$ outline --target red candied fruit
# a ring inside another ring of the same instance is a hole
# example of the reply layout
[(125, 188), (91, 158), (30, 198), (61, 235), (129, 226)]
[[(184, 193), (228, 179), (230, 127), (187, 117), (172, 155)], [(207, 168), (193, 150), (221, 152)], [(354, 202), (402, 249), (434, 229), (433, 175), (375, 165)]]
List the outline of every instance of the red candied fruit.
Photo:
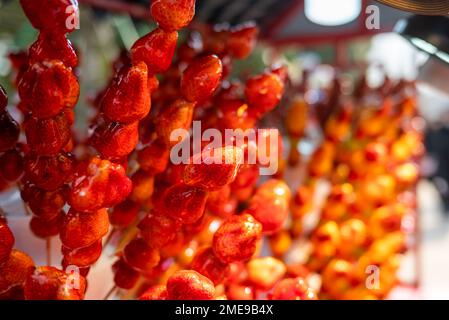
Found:
[(232, 56), (239, 59), (243, 59), (249, 56), (253, 50), (256, 44), (259, 31), (257, 26), (252, 22), (241, 24), (232, 29), (229, 34), (227, 44), (227, 48)]
[(62, 253), (64, 256), (65, 263), (68, 265), (74, 265), (81, 268), (89, 267), (97, 261), (101, 255), (102, 251), (102, 240), (100, 239), (89, 246), (73, 250), (62, 245)]
[(273, 73), (267, 73), (255, 76), (248, 80), (246, 84), (245, 93), (247, 100), (252, 112), (257, 116), (261, 116), (275, 108), (279, 103), (284, 92), (284, 84), (280, 78), (280, 77)]
[(271, 300), (317, 300), (317, 296), (315, 292), (310, 288), (308, 286), (306, 282), (303, 278), (299, 277), (297, 278), (291, 278), (282, 280), (275, 286), (271, 295)]
[(22, 175), (24, 171), (24, 167), (22, 154), (19, 150), (15, 149), (10, 149), (12, 150), (7, 151), (0, 156), (0, 176), (5, 180), (9, 182), (13, 182), (19, 179)]
[(133, 65), (143, 61), (147, 66), (149, 74), (155, 74), (164, 72), (170, 67), (176, 47), (178, 36), (178, 32), (166, 32), (160, 29), (156, 29), (135, 42), (130, 52)]
[(50, 33), (62, 34), (71, 32), (75, 30), (77, 26), (76, 19), (78, 19), (78, 4), (77, 0), (48, 0), (44, 2), (33, 0), (20, 0), (20, 3), (27, 17), (33, 26), (36, 29)]
[(195, 155), (190, 159), (190, 163), (185, 166), (183, 178), (185, 184), (202, 188), (208, 191), (215, 191), (220, 189), (234, 181), (240, 166), (243, 161), (243, 151), (239, 148), (228, 146), (220, 148), (204, 150), (203, 152)]
[[(182, 99), (178, 99), (171, 104), (167, 107), (162, 110), (158, 117), (158, 125), (156, 128), (158, 136), (167, 146), (172, 146), (180, 142), (179, 140), (172, 140), (171, 136), (175, 130), (184, 130), (188, 131), (192, 123), (193, 115), (195, 104), (186, 101)], [(184, 139), (187, 137), (183, 137), (180, 139)]]
[(170, 217), (179, 221), (184, 224), (189, 224), (194, 223), (200, 219), (204, 213), (207, 199), (207, 192), (200, 188), (184, 185), (186, 184), (179, 184), (171, 187), (166, 191), (163, 197), (163, 211)]
[(244, 214), (239, 216), (232, 216), (223, 223), (216, 232), (213, 239), (213, 249), (216, 256), (218, 258), (224, 263), (228, 263), (248, 260), (256, 252), (257, 244), (262, 235), (262, 225), (249, 214)]
[(212, 280), (215, 285), (217, 285), (222, 282), (226, 274), (227, 268), (228, 270), (228, 265), (221, 262), (215, 255), (211, 247), (205, 248), (198, 252), (196, 254), (191, 264), (191, 269), (192, 269)]
[(154, 176), (147, 172), (141, 169), (140, 169), (134, 173), (131, 178), (133, 187), (133, 189), (130, 195), (130, 199), (138, 203), (142, 204), (146, 201), (150, 199), (153, 194), (154, 190)]
[(179, 222), (171, 218), (159, 213), (153, 211), (148, 215), (139, 223), (138, 228), (140, 229), (140, 233), (142, 237), (151, 247), (156, 248), (161, 248), (166, 244), (173, 239), (180, 228)]
[(0, 85), (0, 113), (2, 113), (5, 109), (7, 107), (8, 101), (8, 97), (6, 92), (4, 88)]
[(141, 120), (143, 118), (150, 112), (151, 103), (150, 94), (148, 90), (148, 69), (144, 62), (139, 62), (128, 69), (124, 72), (119, 81), (109, 88), (106, 92), (101, 103), (102, 110), (109, 120), (125, 123), (129, 123)]
[(59, 212), (64, 206), (66, 202), (66, 195), (67, 189), (63, 187), (52, 191), (47, 191), (43, 189), (39, 188), (35, 185), (29, 182), (26, 182), (21, 191), (21, 197), (27, 204), (31, 210), (35, 215), (46, 219), (50, 219), (56, 216)]
[(124, 289), (132, 289), (137, 282), (140, 276), (139, 272), (136, 271), (127, 264), (123, 259), (119, 259), (119, 260), (115, 262), (112, 268), (114, 273), (114, 281), (117, 287)]
[(146, 171), (150, 173), (155, 174), (163, 172), (166, 168), (168, 164), (169, 160), (170, 153), (163, 142), (161, 140), (157, 139), (151, 141), (146, 147), (138, 151), (137, 159), (141, 168)]
[(44, 119), (40, 119), (33, 117), (27, 119), (24, 124), (27, 141), (32, 151), (39, 155), (50, 156), (58, 153), (66, 146), (70, 139), (71, 135), (70, 125), (64, 113), (62, 113), (52, 118)]
[(13, 290), (18, 287), (23, 287), (24, 284), (28, 276), (33, 272), (35, 268), (33, 260), (26, 254), (18, 250), (12, 250), (6, 261), (0, 267), (0, 296), (8, 292)]
[(75, 174), (75, 178), (72, 183), (68, 201), (72, 208), (79, 211), (86, 212), (96, 211), (102, 208), (112, 207), (121, 202), (130, 194), (132, 187), (131, 180), (127, 177), (124, 169), (121, 165), (113, 163), (107, 160), (103, 160), (97, 157), (95, 157), (87, 161), (79, 164)]
[(0, 110), (0, 153), (14, 148), (17, 141), (19, 137), (20, 132), (20, 128), (17, 122), (12, 118), (8, 112), (5, 111), (1, 112)]
[(30, 221), (30, 228), (34, 235), (40, 238), (45, 239), (59, 234), (61, 225), (61, 219), (64, 213), (63, 211), (58, 213), (55, 217), (50, 220), (45, 219), (35, 216), (32, 217)]
[(211, 280), (195, 271), (191, 270), (183, 270), (175, 272), (168, 280), (167, 285), (168, 299), (173, 300), (213, 300), (215, 293), (215, 288), (213, 283)]
[(193, 18), (195, 14), (195, 0), (157, 0), (152, 2), (151, 9), (151, 14), (154, 20), (159, 24), (160, 28), (168, 31), (179, 30), (185, 27), (190, 23)]
[(189, 65), (183, 73), (181, 81), (181, 92), (185, 99), (191, 102), (203, 103), (208, 100), (219, 86), (223, 70), (221, 61), (216, 55), (210, 55), (196, 59)]
[(99, 152), (104, 158), (114, 160), (123, 158), (132, 152), (138, 143), (138, 122), (134, 122), (129, 124), (125, 124), (116, 122), (105, 121), (97, 126), (91, 138), (91, 143)]
[(141, 272), (148, 272), (158, 265), (160, 258), (159, 251), (149, 246), (146, 241), (140, 238), (138, 238), (133, 240), (125, 247), (123, 257), (127, 264), (134, 269)]
[(32, 66), (34, 63), (41, 62), (45, 60), (60, 60), (65, 65), (73, 68), (77, 66), (78, 62), (78, 58), (74, 48), (71, 43), (64, 34), (53, 34), (41, 32), (37, 40), (33, 43), (29, 49), (29, 62)]
[(84, 213), (78, 212), (73, 209), (70, 209), (63, 219), (60, 234), (61, 241), (66, 248), (73, 249), (83, 248), (92, 245), (108, 233), (109, 227), (109, 221), (107, 211), (104, 209), (89, 213)]
[(86, 288), (86, 282), (85, 278), (79, 275), (68, 275), (63, 271), (53, 267), (47, 266), (39, 267), (30, 275), (28, 277), (25, 283), (24, 289), (25, 299), (28, 300), (83, 300)]
[(12, 232), (5, 222), (0, 222), (0, 266), (7, 261), (11, 253), (15, 240), (14, 236)]
[(21, 80), (18, 88), (21, 99), (25, 103), (36, 118), (50, 118), (55, 116), (65, 109), (72, 109), (78, 100), (80, 89), (78, 81), (71, 69), (58, 60), (47, 60), (43, 62), (33, 64)]
[(282, 228), (288, 217), (291, 193), (289, 188), (283, 181), (271, 179), (260, 186), (251, 200), (247, 212), (254, 216), (254, 218), (262, 224), (264, 233), (269, 234), (279, 231)]
[(126, 200), (114, 207), (110, 213), (110, 223), (116, 228), (125, 228), (131, 225), (133, 221), (137, 218), (140, 208), (139, 204), (131, 200)]
[(73, 172), (74, 162), (73, 156), (68, 153), (59, 153), (58, 155), (49, 157), (43, 156), (29, 155), (25, 157), (24, 165), (27, 178), (38, 187), (49, 191), (56, 190), (69, 180)]
[(145, 291), (139, 298), (139, 300), (167, 300), (168, 296), (167, 289), (165, 285), (154, 285)]

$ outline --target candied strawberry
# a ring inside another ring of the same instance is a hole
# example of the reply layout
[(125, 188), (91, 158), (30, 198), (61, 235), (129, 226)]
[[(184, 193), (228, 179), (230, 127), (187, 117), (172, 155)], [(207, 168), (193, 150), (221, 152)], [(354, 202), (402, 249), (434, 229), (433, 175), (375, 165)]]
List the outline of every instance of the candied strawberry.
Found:
[(180, 223), (176, 220), (159, 213), (153, 211), (148, 215), (139, 223), (138, 227), (141, 235), (151, 247), (156, 248), (161, 248), (166, 244), (173, 239), (180, 228)]
[(31, 257), (24, 253), (18, 250), (12, 250), (8, 256), (6, 261), (0, 266), (0, 293), (2, 294), (12, 290), (17, 287), (22, 288), (28, 276), (33, 272), (35, 268), (34, 263)]
[(112, 267), (114, 274), (114, 281), (117, 287), (124, 289), (132, 289), (137, 282), (140, 276), (139, 272), (130, 267), (122, 258), (115, 262)]
[(178, 38), (178, 32), (166, 32), (160, 29), (156, 29), (136, 41), (130, 51), (133, 64), (136, 64), (143, 61), (148, 67), (148, 73), (153, 74), (160, 73), (165, 71), (169, 68), (173, 58)]
[(10, 229), (5, 222), (0, 222), (0, 271), (1, 269), (1, 265), (7, 261), (11, 253), (11, 251), (14, 245), (15, 239)]
[(88, 246), (73, 250), (62, 245), (62, 253), (64, 257), (65, 262), (69, 265), (75, 265), (82, 268), (91, 266), (93, 264), (98, 260), (101, 255), (103, 246), (102, 245), (102, 241), (101, 239)]
[(284, 92), (284, 84), (280, 78), (280, 77), (273, 73), (264, 73), (264, 74), (252, 77), (246, 84), (245, 95), (252, 111), (257, 116), (261, 116), (275, 108), (279, 103)]
[(53, 34), (41, 32), (37, 40), (33, 43), (29, 49), (29, 64), (32, 65), (39, 62), (43, 62), (45, 60), (60, 60), (65, 65), (72, 68), (76, 67), (78, 63), (78, 58), (74, 49), (71, 43), (64, 34)]
[(8, 102), (8, 97), (6, 92), (4, 88), (0, 85), (0, 113), (4, 113), (3, 112), (7, 106)]
[(184, 224), (190, 224), (199, 220), (204, 213), (207, 199), (207, 192), (200, 188), (184, 185), (186, 184), (179, 184), (171, 187), (165, 192), (162, 200), (164, 212), (170, 217), (179, 221)]
[(215, 293), (215, 288), (213, 283), (211, 280), (195, 271), (191, 270), (183, 270), (175, 272), (168, 280), (167, 285), (168, 299), (173, 300), (213, 300)]
[(195, 0), (157, 0), (152, 2), (151, 9), (151, 14), (153, 18), (159, 25), (163, 29), (168, 31), (179, 30), (185, 27), (190, 23), (193, 18), (195, 14)]
[(196, 59), (191, 63), (183, 73), (181, 81), (181, 91), (185, 99), (191, 102), (203, 103), (210, 98), (218, 87), (221, 79), (223, 70), (221, 61), (216, 55), (210, 55)]
[(10, 115), (7, 111), (2, 111), (4, 112), (0, 112), (0, 153), (14, 148), (19, 136), (20, 132), (20, 128), (18, 124)]
[(213, 281), (214, 284), (217, 285), (222, 282), (228, 269), (228, 265), (221, 262), (215, 255), (212, 248), (208, 247), (203, 249), (196, 254), (191, 264), (191, 268), (196, 271)]
[(11, 149), (0, 155), (0, 176), (5, 180), (9, 182), (13, 182), (18, 180), (22, 175), (24, 171), (23, 159), (23, 155), (19, 150), (15, 149)]
[(154, 285), (145, 291), (139, 298), (139, 300), (167, 300), (168, 296), (167, 289), (165, 285)]
[(103, 112), (110, 120), (124, 123), (128, 123), (138, 121), (144, 118), (150, 112), (151, 102), (148, 87), (148, 74), (147, 67), (144, 62), (139, 62), (128, 69), (123, 74), (115, 85), (109, 88), (105, 94), (101, 103), (101, 107)]
[(138, 238), (131, 241), (125, 248), (123, 255), (124, 259), (129, 266), (136, 270), (140, 272), (148, 272), (158, 265), (160, 258), (159, 251), (149, 246), (146, 241), (140, 238)]
[(239, 25), (234, 28), (232, 28), (229, 34), (227, 44), (227, 48), (232, 56), (239, 59), (243, 59), (250, 55), (256, 45), (258, 33), (259, 31), (257, 26), (252, 22)]

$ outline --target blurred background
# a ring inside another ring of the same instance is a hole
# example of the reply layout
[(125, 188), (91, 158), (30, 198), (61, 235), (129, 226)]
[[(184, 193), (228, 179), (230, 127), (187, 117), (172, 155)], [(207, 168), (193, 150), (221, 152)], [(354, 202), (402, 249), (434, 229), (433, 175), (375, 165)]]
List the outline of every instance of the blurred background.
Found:
[[(248, 21), (256, 21), (261, 30), (259, 45), (249, 58), (237, 62), (232, 72), (235, 77), (242, 77), (259, 72), (272, 62), (281, 62), (287, 65), (291, 83), (289, 91), (292, 95), (303, 91), (306, 78), (310, 100), (321, 93), (318, 89), (330, 87), (337, 76), (341, 81), (351, 83), (365, 73), (367, 83), (373, 87), (379, 86), (387, 79), (416, 81), (421, 115), (426, 121), (426, 143), (427, 153), (421, 164), (422, 179), (418, 185), (419, 215), (415, 245), (406, 258), (406, 262), (401, 269), (406, 285), (400, 286), (391, 294), (391, 298), (449, 299), (449, 157), (449, 49), (449, 18), (443, 16), (421, 17), (372, 0), (197, 0), (197, 14), (193, 25), (228, 23), (232, 25)], [(77, 131), (86, 132), (86, 120), (89, 116), (89, 102), (106, 84), (111, 74), (111, 64), (123, 48), (128, 48), (142, 35), (153, 29), (154, 25), (149, 15), (149, 1), (101, 0), (80, 0), (80, 30), (69, 35), (81, 57), (80, 77), (81, 97), (77, 106)], [(37, 33), (27, 21), (17, 0), (0, 0), (0, 82), (10, 92), (15, 92), (11, 75), (13, 71), (9, 53), (22, 51), (36, 39)], [(313, 142), (300, 146), (302, 154), (312, 153)], [(14, 198), (10, 195), (4, 207), (14, 208)], [(44, 249), (43, 245), (37, 240), (32, 245)], [(31, 246), (19, 241), (18, 245)]]

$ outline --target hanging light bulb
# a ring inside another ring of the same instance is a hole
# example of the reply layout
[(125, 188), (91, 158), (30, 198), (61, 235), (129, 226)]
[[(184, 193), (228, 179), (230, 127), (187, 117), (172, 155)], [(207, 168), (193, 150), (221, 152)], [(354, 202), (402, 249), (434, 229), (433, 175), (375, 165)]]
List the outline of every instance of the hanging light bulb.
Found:
[(360, 15), (361, 9), (361, 0), (305, 0), (305, 16), (311, 21), (317, 24), (327, 26), (335, 26), (348, 23), (356, 19)]

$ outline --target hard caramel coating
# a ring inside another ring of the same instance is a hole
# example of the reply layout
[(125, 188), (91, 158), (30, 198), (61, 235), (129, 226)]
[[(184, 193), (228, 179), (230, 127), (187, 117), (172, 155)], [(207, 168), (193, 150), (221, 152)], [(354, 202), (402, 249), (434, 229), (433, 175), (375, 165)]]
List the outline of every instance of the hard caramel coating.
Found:
[(211, 280), (195, 271), (191, 270), (183, 270), (175, 272), (168, 280), (167, 283), (168, 300), (212, 300), (215, 295), (215, 288), (213, 283)]
[(17, 149), (11, 149), (0, 155), (0, 175), (5, 181), (12, 182), (17, 181), (21, 177), (24, 172), (23, 156), (21, 151)]
[(102, 241), (101, 239), (88, 246), (73, 250), (68, 248), (63, 245), (61, 250), (64, 257), (65, 263), (68, 265), (75, 265), (81, 268), (89, 267), (93, 264), (100, 258), (102, 251), (103, 246), (102, 245)]
[(30, 65), (39, 62), (46, 60), (59, 60), (65, 65), (72, 68), (76, 67), (78, 64), (78, 58), (74, 48), (71, 43), (64, 34), (54, 34), (43, 32), (41, 32), (38, 38), (30, 47), (28, 51)]
[(42, 218), (37, 216), (33, 216), (30, 221), (30, 228), (34, 235), (40, 238), (45, 239), (59, 234), (61, 225), (61, 221), (64, 214), (64, 212), (60, 210), (54, 218), (48, 219)]
[(1, 222), (0, 220), (0, 266), (4, 264), (8, 259), (10, 255), (15, 242), (15, 240), (14, 236), (12, 232), (6, 223), (7, 222)]
[(146, 147), (142, 149), (137, 152), (137, 159), (141, 168), (142, 169), (152, 174), (162, 173), (167, 167), (169, 160), (170, 153), (162, 140), (157, 139), (151, 141)]
[(21, 197), (27, 204), (33, 213), (34, 214), (42, 218), (49, 219), (55, 217), (64, 206), (66, 201), (67, 188), (63, 187), (52, 191), (47, 191), (43, 189), (39, 188), (35, 185), (29, 182), (28, 182), (23, 185), (21, 192)]
[(219, 86), (222, 75), (223, 69), (221, 60), (216, 55), (210, 55), (196, 59), (184, 70), (181, 81), (181, 93), (186, 100), (190, 102), (196, 102), (200, 104), (208, 100)]
[(75, 173), (75, 178), (72, 182), (68, 201), (71, 206), (76, 210), (84, 212), (90, 212), (98, 210), (102, 208), (112, 207), (121, 202), (130, 194), (132, 186), (131, 181), (126, 175), (124, 168), (121, 165), (113, 163), (107, 160), (102, 160), (98, 157), (94, 157), (88, 161), (79, 164)]
[(145, 291), (139, 298), (139, 300), (167, 300), (168, 297), (167, 288), (165, 285), (154, 285)]
[(140, 234), (152, 248), (161, 248), (166, 244), (173, 239), (180, 228), (180, 223), (176, 220), (157, 212), (153, 211), (148, 215), (139, 223), (138, 227), (140, 230)]
[(253, 50), (256, 45), (258, 36), (259, 30), (255, 23), (249, 22), (237, 26), (231, 29), (228, 36), (227, 45), (227, 49), (232, 56), (239, 59), (243, 59), (249, 56)]
[(42, 119), (55, 117), (65, 109), (72, 109), (78, 100), (80, 91), (79, 83), (71, 68), (63, 64), (63, 62), (58, 60), (46, 60), (32, 64), (21, 80), (18, 87), (19, 96), (21, 97), (22, 102), (26, 104), (29, 110), (33, 113), (33, 117)]
[(51, 156), (58, 154), (67, 144), (71, 137), (70, 125), (65, 114), (63, 112), (51, 118), (41, 119), (34, 117), (29, 117), (24, 124), (25, 132), (28, 144), (32, 151), (38, 155)]
[(124, 289), (132, 289), (137, 282), (140, 276), (139, 272), (138, 272), (132, 268), (121, 258), (114, 263), (112, 267), (114, 274), (114, 281), (117, 287)]
[(309, 287), (304, 279), (300, 277), (294, 278), (285, 279), (279, 282), (274, 288), (272, 293), (269, 298), (272, 300), (318, 300), (316, 293)]
[(254, 216), (254, 218), (262, 224), (264, 234), (270, 234), (279, 231), (283, 226), (288, 218), (291, 193), (289, 188), (283, 181), (271, 179), (260, 186), (251, 200), (247, 212)]
[(123, 72), (123, 74), (115, 85), (111, 86), (106, 92), (101, 102), (101, 108), (107, 118), (113, 121), (124, 123), (130, 123), (138, 121), (144, 118), (149, 113), (151, 106), (150, 92), (148, 90), (148, 69), (145, 63), (139, 62)]
[(158, 28), (136, 41), (130, 51), (131, 59), (134, 65), (143, 61), (148, 67), (148, 72), (151, 74), (155, 74), (164, 72), (169, 68), (173, 58), (178, 38), (178, 34), (176, 31), (168, 32)]
[(15, 287), (23, 287), (24, 284), (29, 274), (33, 272), (35, 268), (33, 260), (26, 254), (18, 250), (12, 250), (7, 260), (0, 267), (0, 294), (4, 294)]
[(31, 154), (26, 156), (24, 162), (26, 178), (38, 187), (48, 191), (52, 191), (57, 189), (70, 180), (73, 173), (74, 165), (74, 157), (68, 153), (60, 153), (54, 156), (39, 156)]
[(227, 146), (222, 148), (204, 150), (203, 152), (195, 155), (190, 159), (190, 163), (185, 166), (183, 177), (184, 183), (188, 185), (203, 188), (208, 191), (215, 191), (220, 189), (234, 181), (239, 168), (243, 161), (243, 151), (239, 148)]
[(107, 120), (97, 125), (91, 138), (91, 144), (96, 148), (103, 158), (115, 160), (123, 158), (132, 152), (136, 146), (139, 138), (138, 129), (138, 122), (135, 122), (127, 124), (116, 122), (112, 122)]
[(137, 218), (138, 214), (140, 210), (140, 204), (131, 200), (126, 200), (114, 207), (110, 213), (109, 217), (111, 225), (117, 228), (125, 228), (131, 225)]
[(221, 262), (215, 255), (212, 248), (208, 247), (200, 250), (196, 254), (190, 266), (191, 269), (196, 271), (208, 278), (216, 285), (222, 282), (228, 270), (228, 265)]
[(255, 76), (249, 79), (246, 84), (245, 95), (252, 111), (255, 115), (260, 116), (274, 109), (279, 103), (284, 92), (284, 85), (280, 77), (273, 73), (264, 73), (264, 74)]
[[(188, 131), (192, 123), (193, 115), (195, 104), (186, 101), (182, 99), (178, 99), (172, 103), (168, 106), (162, 109), (162, 110), (158, 117), (158, 124), (156, 128), (157, 133), (159, 138), (164, 142), (166, 146), (172, 146), (178, 143), (183, 140), (172, 140), (171, 136), (175, 130), (184, 130)], [(178, 138), (177, 136), (172, 138)], [(187, 137), (183, 137), (182, 139)]]
[(204, 213), (207, 199), (207, 192), (200, 188), (184, 185), (186, 184), (178, 184), (170, 187), (165, 193), (162, 200), (164, 213), (170, 217), (179, 221), (184, 224), (190, 224), (199, 220)]
[(29, 275), (25, 283), (24, 289), (25, 299), (28, 300), (83, 300), (86, 288), (86, 281), (84, 277), (80, 275), (67, 274), (63, 271), (53, 267), (47, 266), (42, 267), (38, 267), (33, 273)]
[(126, 263), (131, 267), (136, 270), (140, 272), (148, 272), (158, 265), (160, 258), (159, 251), (151, 247), (147, 244), (145, 240), (138, 238), (136, 238), (129, 243), (125, 248), (123, 253), (123, 257)]
[(0, 111), (0, 153), (14, 148), (17, 141), (19, 137), (20, 132), (20, 128), (18, 124), (11, 116), (7, 111)]
[(257, 244), (262, 235), (262, 225), (249, 214), (245, 214), (237, 216), (232, 216), (223, 223), (216, 232), (213, 239), (213, 249), (216, 256), (218, 258), (224, 263), (228, 263), (248, 260), (256, 252)]
[(195, 0), (157, 0), (152, 2), (151, 9), (151, 14), (153, 18), (159, 25), (163, 30), (170, 31), (179, 30), (185, 27), (190, 23), (193, 18), (195, 14)]
[[(71, 32), (75, 30), (76, 24), (73, 18), (74, 12), (78, 10), (78, 4), (77, 0), (48, 0), (44, 2), (32, 0), (20, 0), (21, 5), (27, 18), (36, 29), (50, 33), (62, 34)], [(68, 10), (69, 6), (73, 9)]]
[(90, 246), (99, 240), (109, 232), (109, 221), (107, 211), (104, 209), (89, 213), (76, 212), (72, 207), (63, 219), (60, 234), (61, 241), (66, 248), (75, 249), (82, 248)]

